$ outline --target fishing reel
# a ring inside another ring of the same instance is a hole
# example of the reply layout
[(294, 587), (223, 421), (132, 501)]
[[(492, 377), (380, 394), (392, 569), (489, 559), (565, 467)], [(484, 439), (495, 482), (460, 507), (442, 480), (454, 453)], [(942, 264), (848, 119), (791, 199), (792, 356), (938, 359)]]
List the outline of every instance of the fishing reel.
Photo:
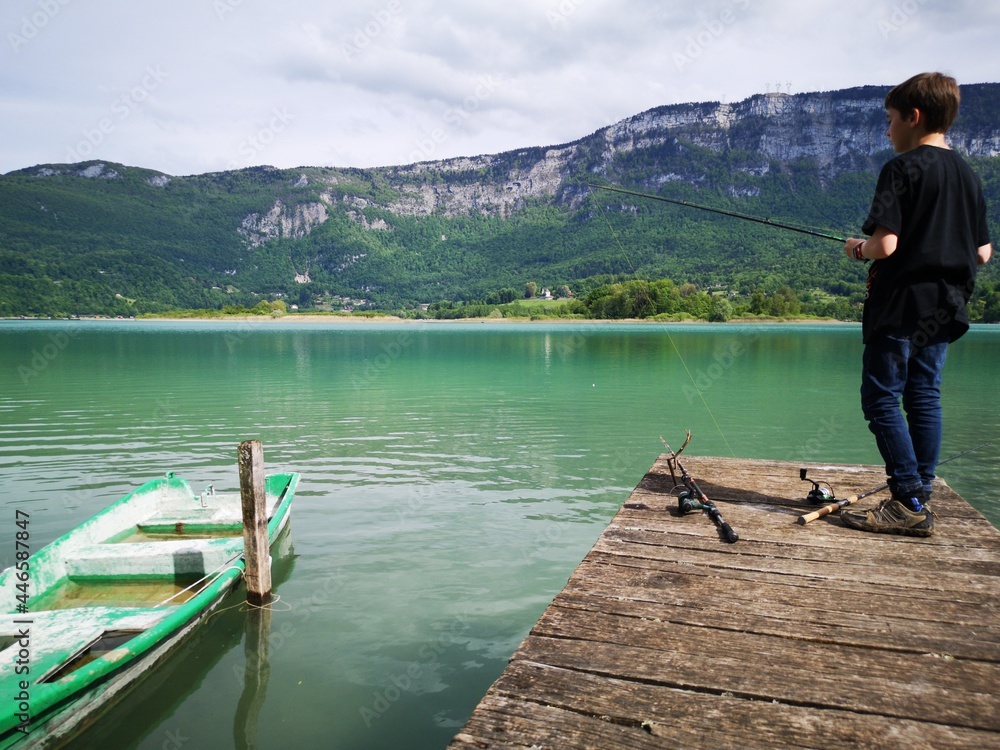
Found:
[(678, 511), (680, 515), (685, 515), (689, 513), (697, 511), (708, 510), (710, 506), (707, 506), (695, 499), (694, 493), (688, 490), (684, 490), (678, 494)]
[(696, 499), (698, 493), (694, 490), (686, 488), (678, 494), (678, 513), (682, 516), (695, 511), (704, 511), (717, 527), (723, 540), (731, 544), (739, 541), (739, 536), (728, 523), (724, 521), (717, 507), (710, 501), (703, 503)]
[(815, 504), (827, 504), (835, 500), (835, 494), (831, 486), (827, 483), (822, 483), (827, 486), (821, 486), (821, 483), (815, 481), (807, 478), (807, 468), (803, 466), (800, 470), (800, 480), (809, 482), (813, 485), (806, 497), (806, 501)]

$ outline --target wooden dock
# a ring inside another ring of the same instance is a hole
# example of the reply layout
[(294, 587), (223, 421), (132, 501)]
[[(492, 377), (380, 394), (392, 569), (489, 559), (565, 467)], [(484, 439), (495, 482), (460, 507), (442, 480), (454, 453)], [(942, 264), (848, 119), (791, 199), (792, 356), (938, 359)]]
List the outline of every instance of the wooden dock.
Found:
[[(724, 544), (711, 520), (702, 512), (681, 516), (664, 455), (649, 471), (513, 656), (509, 664), (449, 746), (453, 750), (496, 748), (893, 748), (1000, 748), (1000, 533), (940, 479), (934, 492), (937, 532), (927, 539), (860, 532), (843, 527), (837, 513), (804, 526), (794, 520), (814, 507), (803, 501), (810, 484), (799, 480), (799, 463), (683, 456), (683, 463), (741, 538), (736, 544)], [(839, 498), (878, 486), (886, 477), (878, 467), (810, 465), (809, 477), (830, 482)], [(858, 504), (869, 508), (885, 496), (879, 493)]]

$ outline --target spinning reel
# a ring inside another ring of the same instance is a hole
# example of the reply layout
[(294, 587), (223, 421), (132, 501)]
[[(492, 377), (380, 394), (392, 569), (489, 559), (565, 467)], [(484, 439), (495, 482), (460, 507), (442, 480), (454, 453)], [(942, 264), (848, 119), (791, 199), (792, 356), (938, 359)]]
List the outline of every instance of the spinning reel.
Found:
[(800, 470), (800, 480), (810, 482), (813, 486), (806, 496), (806, 501), (815, 504), (826, 504), (836, 500), (834, 491), (829, 484), (824, 482), (825, 487), (821, 486), (821, 483), (815, 481), (807, 478), (807, 468), (803, 466)]
[(685, 489), (678, 494), (678, 511), (680, 515), (685, 515), (692, 512), (699, 511), (707, 511), (712, 507), (699, 502), (691, 491)]

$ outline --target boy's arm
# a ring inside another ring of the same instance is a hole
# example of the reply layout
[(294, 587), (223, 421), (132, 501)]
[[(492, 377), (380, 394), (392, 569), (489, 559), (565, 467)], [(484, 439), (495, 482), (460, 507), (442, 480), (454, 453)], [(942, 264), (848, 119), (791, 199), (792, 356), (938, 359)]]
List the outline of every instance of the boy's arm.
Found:
[(897, 249), (898, 236), (885, 227), (878, 225), (871, 237), (864, 240), (857, 238), (849, 238), (845, 244), (845, 252), (849, 258), (853, 259), (857, 257), (855, 249), (860, 244), (861, 255), (863, 260), (881, 260), (889, 257)]
[(981, 246), (977, 249), (977, 260), (979, 265), (983, 265), (990, 260), (992, 253), (992, 244), (988, 242), (988, 244)]

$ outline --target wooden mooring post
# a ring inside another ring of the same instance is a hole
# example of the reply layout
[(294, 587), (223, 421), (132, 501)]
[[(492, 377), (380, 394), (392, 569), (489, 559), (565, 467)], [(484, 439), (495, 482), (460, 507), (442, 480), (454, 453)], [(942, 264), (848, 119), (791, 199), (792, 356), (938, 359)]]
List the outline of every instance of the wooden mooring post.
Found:
[(268, 537), (264, 464), (262, 443), (257, 439), (241, 442), (238, 449), (238, 458), (245, 551), (245, 567), (244, 578), (246, 583), (248, 603), (259, 606), (270, 601), (272, 589)]
[[(937, 515), (935, 534), (928, 539), (868, 533), (847, 528), (835, 513), (803, 526), (796, 519), (817, 506), (807, 503), (799, 463), (689, 456), (684, 464), (739, 535), (739, 542), (727, 545), (705, 513), (680, 513), (674, 480), (662, 455), (622, 506), (603, 534), (537, 622), (448, 750), (539, 747), (565, 750), (690, 748), (774, 750), (778, 748), (968, 750), (1000, 748), (1000, 532), (941, 479), (936, 480), (932, 503)], [(880, 466), (810, 465), (809, 472), (845, 498), (885, 481)], [(859, 507), (875, 506), (876, 494)]]

